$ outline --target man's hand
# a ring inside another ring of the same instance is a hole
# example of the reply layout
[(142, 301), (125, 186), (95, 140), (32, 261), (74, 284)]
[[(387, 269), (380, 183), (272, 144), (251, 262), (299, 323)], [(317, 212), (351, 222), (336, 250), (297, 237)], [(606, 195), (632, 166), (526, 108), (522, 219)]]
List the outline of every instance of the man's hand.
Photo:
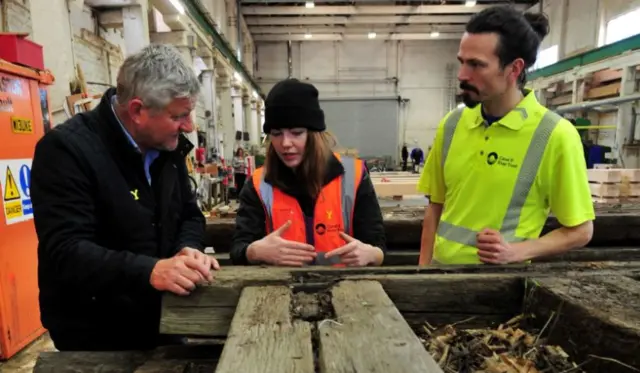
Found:
[(281, 237), (291, 225), (291, 221), (288, 221), (279, 228), (262, 239), (254, 242), (247, 249), (247, 260), (254, 262), (265, 262), (273, 265), (284, 266), (294, 266), (299, 267), (314, 260), (316, 256), (315, 249), (312, 245), (288, 240)]
[(192, 258), (203, 264), (203, 268), (208, 268), (205, 274), (200, 272), (203, 276), (203, 278), (210, 282), (213, 281), (213, 275), (211, 271), (211, 267), (215, 270), (219, 270), (220, 268), (218, 261), (214, 258), (196, 249), (185, 247), (176, 254), (178, 256), (187, 256)]
[(159, 260), (156, 264), (151, 274), (150, 281), (151, 285), (156, 289), (160, 291), (168, 291), (180, 295), (188, 295), (191, 291), (195, 289), (197, 283), (202, 282), (206, 277), (202, 275), (209, 272), (210, 266), (208, 268), (202, 261), (186, 255), (177, 255), (171, 258)]
[(366, 244), (350, 236), (343, 232), (339, 234), (347, 243), (347, 244), (331, 251), (326, 254), (324, 258), (329, 258), (339, 256), (342, 264), (343, 263), (348, 266), (365, 266), (376, 263), (378, 260), (378, 256), (382, 256), (382, 250), (369, 244)]
[(477, 234), (477, 245), (479, 258), (482, 262), (492, 264), (505, 264), (518, 262), (522, 261), (519, 250), (516, 250), (512, 245), (505, 241), (500, 232), (490, 229), (485, 229)]

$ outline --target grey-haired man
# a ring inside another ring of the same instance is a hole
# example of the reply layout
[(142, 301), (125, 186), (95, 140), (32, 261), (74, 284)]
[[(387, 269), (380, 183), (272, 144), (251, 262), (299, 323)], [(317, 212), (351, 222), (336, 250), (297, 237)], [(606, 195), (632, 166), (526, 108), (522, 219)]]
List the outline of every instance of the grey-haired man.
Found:
[(126, 59), (117, 76), (117, 88), (107, 90), (98, 106), (92, 111), (76, 115), (44, 136), (37, 145), (32, 168), (32, 199), (35, 225), (39, 239), (39, 279), (41, 318), (58, 350), (132, 350), (149, 349), (168, 342), (159, 334), (160, 302), (163, 290), (185, 296), (200, 282), (213, 280), (211, 270), (219, 269), (218, 262), (202, 253), (205, 222), (189, 186), (185, 157), (193, 146), (182, 134), (194, 131), (191, 115), (199, 90), (199, 84), (192, 68), (185, 64), (177, 50), (166, 45), (152, 45)]

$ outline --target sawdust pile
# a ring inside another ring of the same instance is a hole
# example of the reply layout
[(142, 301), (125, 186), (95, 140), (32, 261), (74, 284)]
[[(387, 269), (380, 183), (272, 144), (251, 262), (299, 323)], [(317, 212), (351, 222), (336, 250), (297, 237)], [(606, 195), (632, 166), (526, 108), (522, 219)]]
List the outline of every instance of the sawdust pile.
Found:
[(521, 325), (525, 317), (520, 315), (494, 329), (469, 329), (459, 330), (453, 325), (448, 325), (441, 328), (435, 328), (427, 323), (424, 327), (424, 335), (422, 339), (424, 345), (445, 372), (476, 373), (533, 373), (562, 372), (581, 373), (585, 372), (578, 365), (570, 361), (569, 357), (561, 347), (557, 346), (546, 345), (545, 340), (522, 329)]

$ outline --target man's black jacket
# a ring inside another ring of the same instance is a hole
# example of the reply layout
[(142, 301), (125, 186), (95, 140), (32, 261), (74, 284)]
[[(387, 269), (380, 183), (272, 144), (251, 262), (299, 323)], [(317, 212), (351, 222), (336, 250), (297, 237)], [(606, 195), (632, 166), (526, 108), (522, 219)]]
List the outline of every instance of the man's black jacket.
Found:
[(172, 257), (185, 246), (202, 250), (205, 220), (190, 189), (184, 157), (193, 146), (182, 135), (177, 150), (170, 152), (161, 152), (150, 168), (151, 186), (145, 175), (142, 156), (128, 140), (110, 105), (115, 89), (108, 89), (97, 109), (77, 115), (47, 133), (37, 144), (33, 163), (31, 188), (35, 225), (38, 237), (39, 279), (41, 318), (55, 342), (57, 338), (61, 347), (90, 349), (91, 338), (101, 345), (98, 349), (132, 349), (152, 347), (157, 344), (161, 294), (150, 286), (150, 274), (158, 259)]
[[(232, 263), (236, 265), (249, 265), (245, 252), (249, 244), (266, 236), (266, 228), (265, 224), (266, 218), (264, 208), (251, 179), (249, 179), (245, 184), (239, 195), (239, 206), (236, 217), (236, 225), (230, 255)], [(381, 211), (373, 184), (367, 171), (365, 171), (356, 195), (354, 210), (353, 233), (354, 237), (362, 242), (379, 248), (386, 252), (386, 238)], [(314, 215), (315, 203), (291, 170), (283, 167), (283, 183), (289, 187), (282, 191), (296, 198), (305, 216), (309, 219)], [(336, 156), (330, 158), (328, 170), (324, 185), (328, 184), (336, 178), (344, 174), (344, 168)]]

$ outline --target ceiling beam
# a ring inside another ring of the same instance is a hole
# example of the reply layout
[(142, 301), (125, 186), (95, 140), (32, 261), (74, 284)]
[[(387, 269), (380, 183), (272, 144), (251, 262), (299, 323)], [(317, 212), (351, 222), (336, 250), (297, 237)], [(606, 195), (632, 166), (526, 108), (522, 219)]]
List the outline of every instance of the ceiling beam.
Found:
[(334, 34), (312, 34), (311, 38), (306, 37), (305, 34), (279, 35), (272, 35), (262, 34), (253, 36), (256, 42), (283, 41), (332, 41), (355, 40), (433, 40), (458, 40), (462, 37), (462, 33), (441, 33), (436, 38), (429, 33), (400, 33), (398, 34), (377, 34), (375, 39), (369, 39), (367, 34), (356, 35), (344, 34), (346, 35)]
[(139, 5), (139, 0), (84, 0), (84, 4), (90, 7), (99, 8), (108, 8), (106, 7), (117, 8), (135, 5)]
[[(245, 16), (278, 15), (395, 15), (399, 14), (410, 15), (451, 14), (473, 14), (492, 6), (490, 5), (478, 5), (470, 7), (463, 5), (407, 5), (403, 6), (387, 5), (380, 5), (376, 6), (370, 5), (351, 6), (347, 5), (343, 6), (316, 6), (313, 8), (307, 8), (303, 6), (261, 6), (251, 5), (242, 7), (242, 11)], [(528, 7), (524, 5), (517, 5), (516, 8), (523, 11)]]
[(425, 24), (465, 24), (470, 20), (470, 16), (460, 15), (452, 16), (355, 16), (351, 17), (341, 16), (317, 16), (295, 17), (257, 17), (251, 16), (245, 17), (248, 26), (281, 25), (315, 25), (338, 24), (344, 24), (348, 25), (355, 24), (396, 24), (400, 23), (417, 24), (421, 23)]
[(446, 24), (433, 26), (416, 24), (414, 25), (399, 26), (377, 25), (361, 25), (339, 26), (313, 26), (309, 27), (295, 26), (255, 26), (250, 28), (250, 32), (254, 35), (263, 34), (288, 34), (303, 33), (324, 34), (335, 33), (348, 34), (367, 33), (372, 31), (383, 34), (386, 33), (418, 33), (435, 31), (444, 32), (464, 32), (465, 25), (450, 25)]

